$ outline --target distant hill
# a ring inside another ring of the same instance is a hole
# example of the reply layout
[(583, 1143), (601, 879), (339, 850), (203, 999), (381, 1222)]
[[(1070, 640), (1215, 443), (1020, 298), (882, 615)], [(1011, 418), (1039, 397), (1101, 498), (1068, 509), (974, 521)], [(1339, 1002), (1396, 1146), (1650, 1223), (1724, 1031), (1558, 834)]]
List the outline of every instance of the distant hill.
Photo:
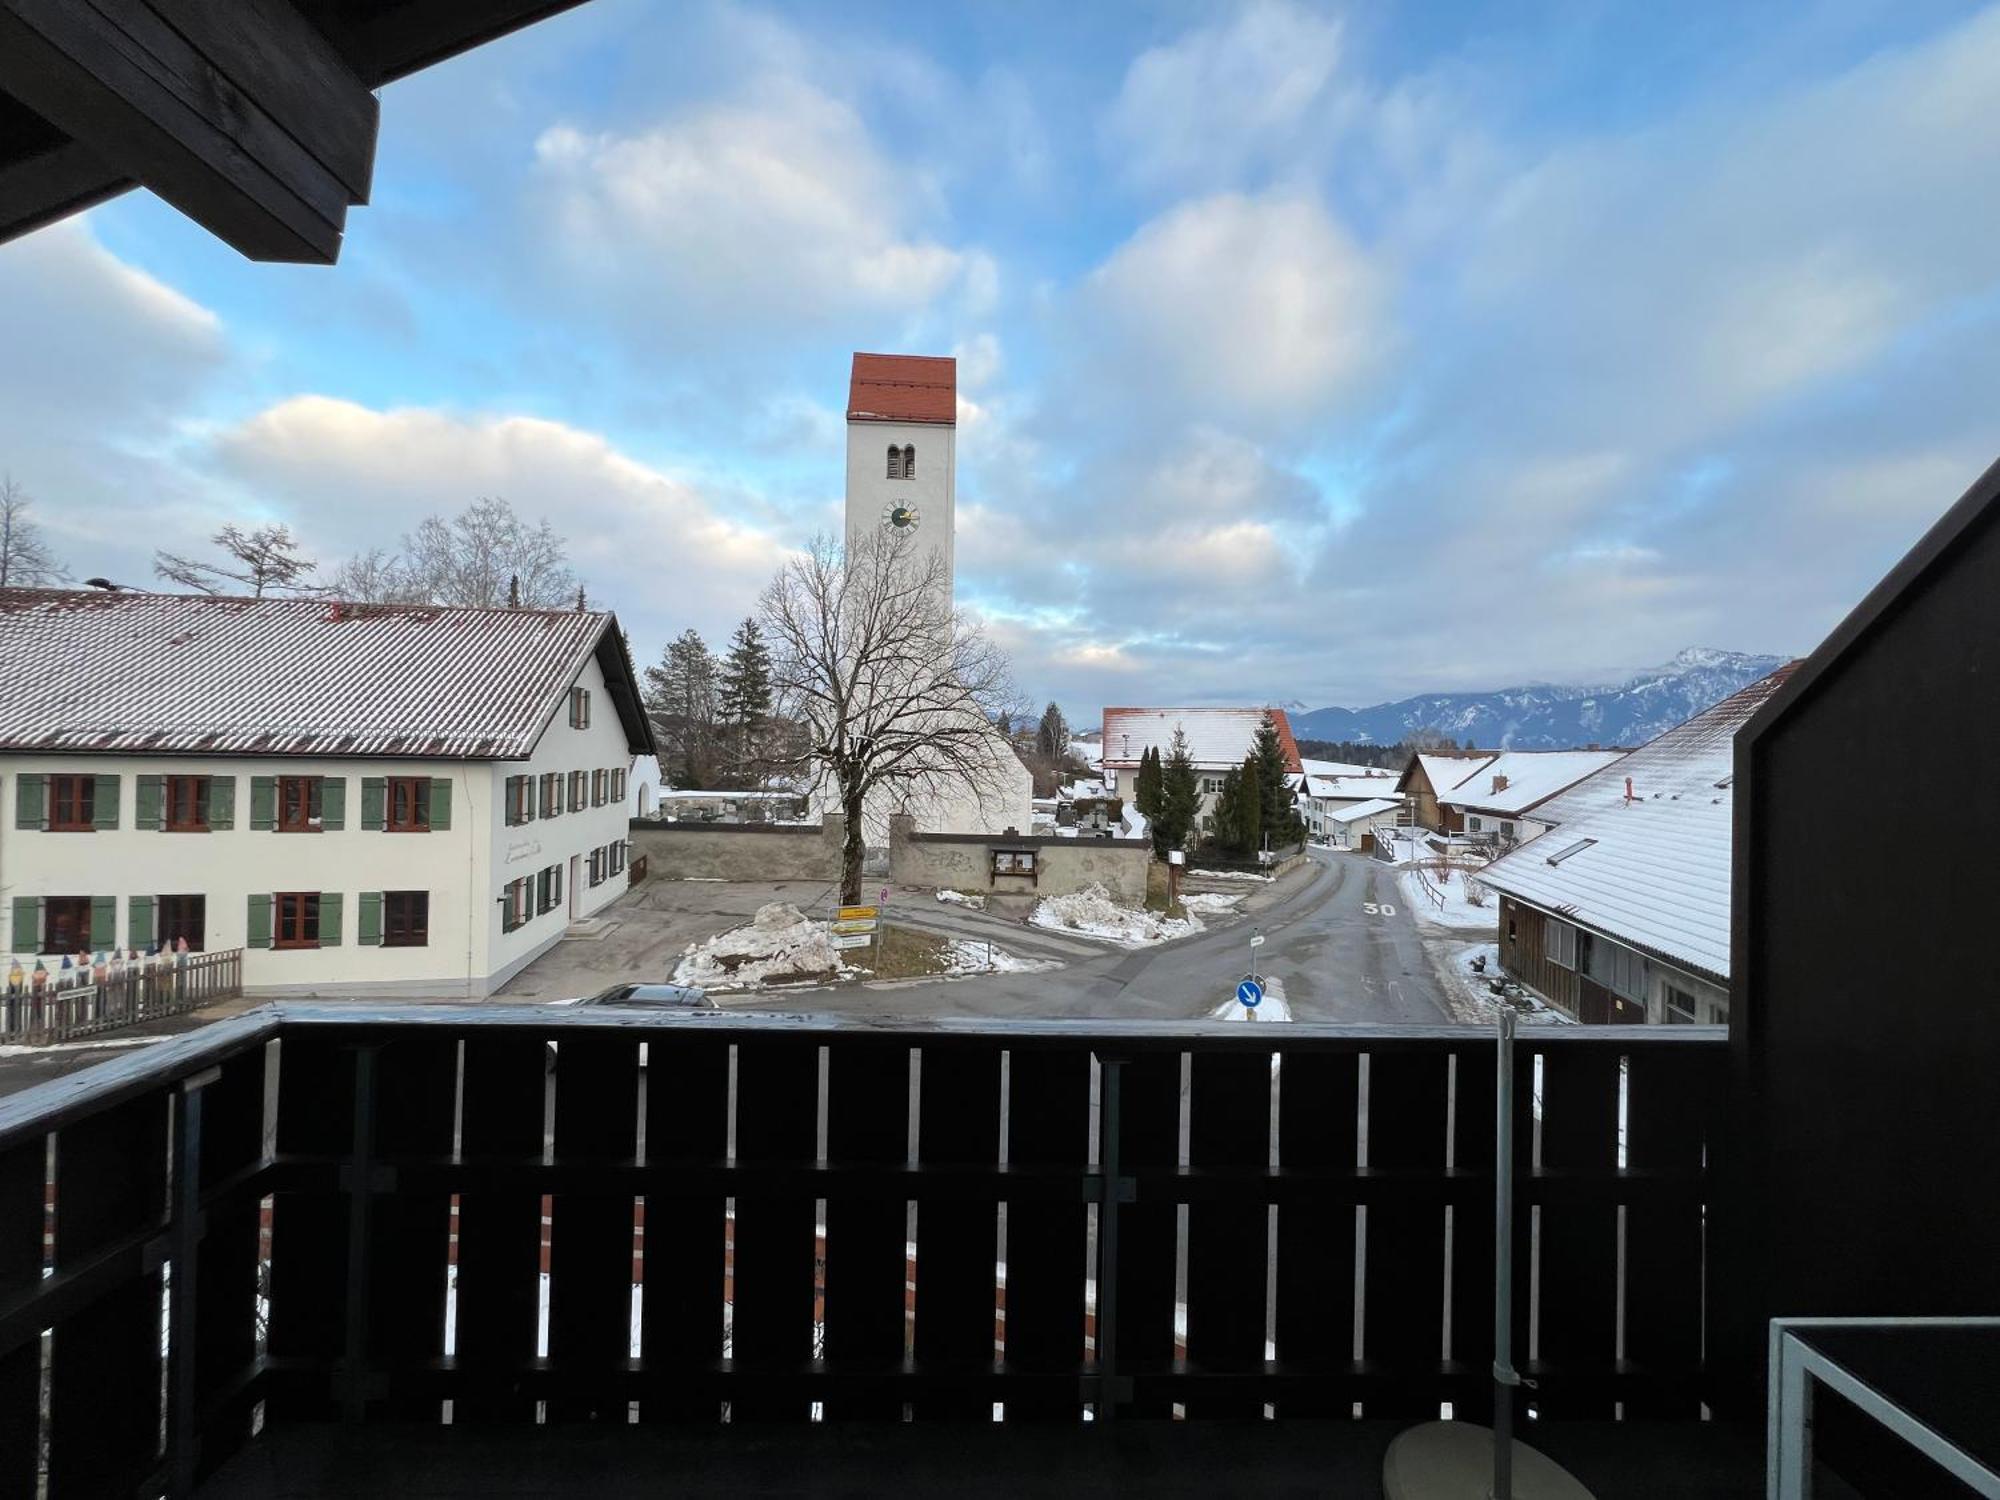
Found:
[(1588, 745), (1637, 746), (1783, 665), (1787, 658), (1690, 647), (1679, 652), (1671, 661), (1611, 687), (1536, 685), (1490, 691), (1426, 695), (1360, 709), (1331, 707), (1290, 715), (1296, 737), (1390, 745), (1427, 728), (1477, 748), (1565, 749)]

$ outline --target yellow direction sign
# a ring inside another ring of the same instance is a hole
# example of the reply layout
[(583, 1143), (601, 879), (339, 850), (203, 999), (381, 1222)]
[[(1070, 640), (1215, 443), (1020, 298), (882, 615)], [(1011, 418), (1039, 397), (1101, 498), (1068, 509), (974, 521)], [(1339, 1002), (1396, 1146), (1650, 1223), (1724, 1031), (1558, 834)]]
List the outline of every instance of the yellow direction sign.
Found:
[(860, 934), (871, 933), (877, 929), (877, 922), (873, 918), (836, 921), (830, 924), (833, 934)]
[(879, 906), (844, 906), (837, 909), (837, 918), (842, 921), (873, 919), (880, 916)]

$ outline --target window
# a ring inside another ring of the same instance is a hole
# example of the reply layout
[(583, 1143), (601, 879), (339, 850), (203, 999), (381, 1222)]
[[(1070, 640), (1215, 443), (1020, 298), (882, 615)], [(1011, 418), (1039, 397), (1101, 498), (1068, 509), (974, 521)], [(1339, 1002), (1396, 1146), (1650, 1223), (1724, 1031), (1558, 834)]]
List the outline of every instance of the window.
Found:
[(386, 946), (428, 946), (428, 891), (385, 891), (382, 895), (382, 915), (383, 921), (382, 944)]
[(320, 777), (287, 776), (278, 778), (278, 831), (299, 832), (319, 832), (322, 827), (322, 782)]
[(604, 881), (605, 851), (601, 849), (595, 849), (589, 852), (587, 863), (587, 877), (589, 886), (596, 887)]
[(563, 870), (561, 865), (552, 865), (541, 870), (536, 877), (536, 891), (535, 912), (547, 913), (561, 904), (563, 897)]
[(205, 896), (200, 894), (164, 895), (157, 898), (157, 942), (162, 952), (174, 951), (184, 940), (189, 951), (203, 951), (205, 944)]
[(1034, 875), (1036, 868), (1036, 855), (1034, 850), (1013, 850), (997, 849), (992, 852), (992, 872), (996, 875)]
[[(89, 950), (92, 945), (92, 900), (88, 897), (48, 897), (43, 902), (42, 952), (66, 954)], [(112, 934), (103, 934), (104, 941), (110, 941)]]
[(540, 777), (538, 817), (547, 820), (562, 813), (562, 779), (560, 773), (546, 773)]
[(1482, 821), (1480, 817), (1475, 815), (1468, 818), (1468, 831), (1473, 832), (1478, 832), (1482, 831)]
[(1499, 832), (1502, 839), (1510, 843), (1516, 840), (1517, 832), (1516, 823), (1502, 820), (1499, 824)]
[(1598, 841), (1593, 838), (1585, 838), (1575, 842), (1547, 857), (1547, 863), (1552, 866), (1558, 865), (1569, 858), (1586, 850)]
[(430, 779), (426, 777), (389, 777), (387, 781), (387, 831), (430, 831)]
[(1202, 794), (1207, 795), (1219, 794), (1222, 788), (1222, 777), (1204, 776), (1201, 780), (1200, 787)]
[(580, 811), (586, 806), (587, 777), (585, 772), (579, 770), (569, 773), (568, 782), (568, 805), (571, 811)]
[(208, 831), (209, 778), (202, 776), (167, 776), (165, 780), (165, 826), (168, 831)]
[(605, 805), (608, 783), (608, 773), (602, 769), (591, 772), (591, 806), (596, 807)]
[(533, 811), (530, 795), (531, 779), (524, 775), (507, 777), (505, 784), (505, 820), (508, 825), (523, 825), (533, 819)]
[[(82, 775), (51, 775), (48, 779), (49, 813), (48, 828), (57, 831), (85, 831), (94, 829), (96, 777)], [(52, 948), (44, 951), (74, 951)]]
[(1646, 980), (1646, 961), (1637, 951), (1593, 934), (1583, 934), (1579, 946), (1579, 970), (1601, 985), (1624, 998), (1643, 1002)]
[(622, 872), (626, 869), (627, 843), (621, 840), (607, 847), (610, 858), (610, 873), (614, 875)]
[(902, 455), (902, 472), (901, 477), (906, 480), (914, 480), (916, 467), (915, 449), (913, 445), (904, 445)]
[(274, 900), (274, 919), (273, 946), (277, 948), (317, 948), (320, 944), (320, 897), (318, 892), (276, 893)]
[(613, 802), (622, 803), (627, 799), (627, 771), (622, 768), (614, 768), (611, 772), (611, 785), (610, 798)]
[(1693, 994), (1667, 983), (1664, 987), (1664, 1021), (1673, 1024), (1695, 1024), (1698, 1016), (1697, 1000)]
[(572, 728), (587, 729), (590, 724), (591, 695), (589, 690), (581, 686), (573, 686), (570, 691), (569, 700), (569, 723)]
[(1546, 953), (1549, 961), (1559, 966), (1573, 970), (1577, 969), (1577, 930), (1567, 923), (1552, 919), (1546, 921)]
[(508, 883), (503, 889), (502, 897), (503, 911), (502, 924), (503, 932), (511, 932), (524, 925), (530, 918), (530, 882), (524, 877)]

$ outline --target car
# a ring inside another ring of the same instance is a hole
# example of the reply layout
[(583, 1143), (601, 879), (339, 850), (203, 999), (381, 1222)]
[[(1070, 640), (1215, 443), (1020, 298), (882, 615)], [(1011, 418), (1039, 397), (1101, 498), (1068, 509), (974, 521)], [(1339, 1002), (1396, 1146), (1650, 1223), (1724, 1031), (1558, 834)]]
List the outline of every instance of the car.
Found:
[(613, 985), (596, 994), (563, 1003), (587, 1006), (613, 1006), (630, 1008), (715, 1010), (719, 1008), (703, 989), (696, 987), (665, 983), (627, 982)]

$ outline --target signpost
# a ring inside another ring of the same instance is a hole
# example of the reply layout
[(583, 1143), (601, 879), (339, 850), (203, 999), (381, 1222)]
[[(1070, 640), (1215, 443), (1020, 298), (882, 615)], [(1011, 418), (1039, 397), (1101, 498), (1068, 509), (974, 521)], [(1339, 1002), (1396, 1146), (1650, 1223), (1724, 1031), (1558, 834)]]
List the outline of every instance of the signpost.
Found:
[(833, 949), (840, 950), (869, 946), (875, 939), (872, 933), (856, 933), (854, 934), (836, 934), (830, 939)]
[(1253, 1010), (1259, 1005), (1265, 994), (1261, 980), (1256, 975), (1248, 975), (1243, 978), (1236, 987), (1235, 998), (1246, 1007)]

